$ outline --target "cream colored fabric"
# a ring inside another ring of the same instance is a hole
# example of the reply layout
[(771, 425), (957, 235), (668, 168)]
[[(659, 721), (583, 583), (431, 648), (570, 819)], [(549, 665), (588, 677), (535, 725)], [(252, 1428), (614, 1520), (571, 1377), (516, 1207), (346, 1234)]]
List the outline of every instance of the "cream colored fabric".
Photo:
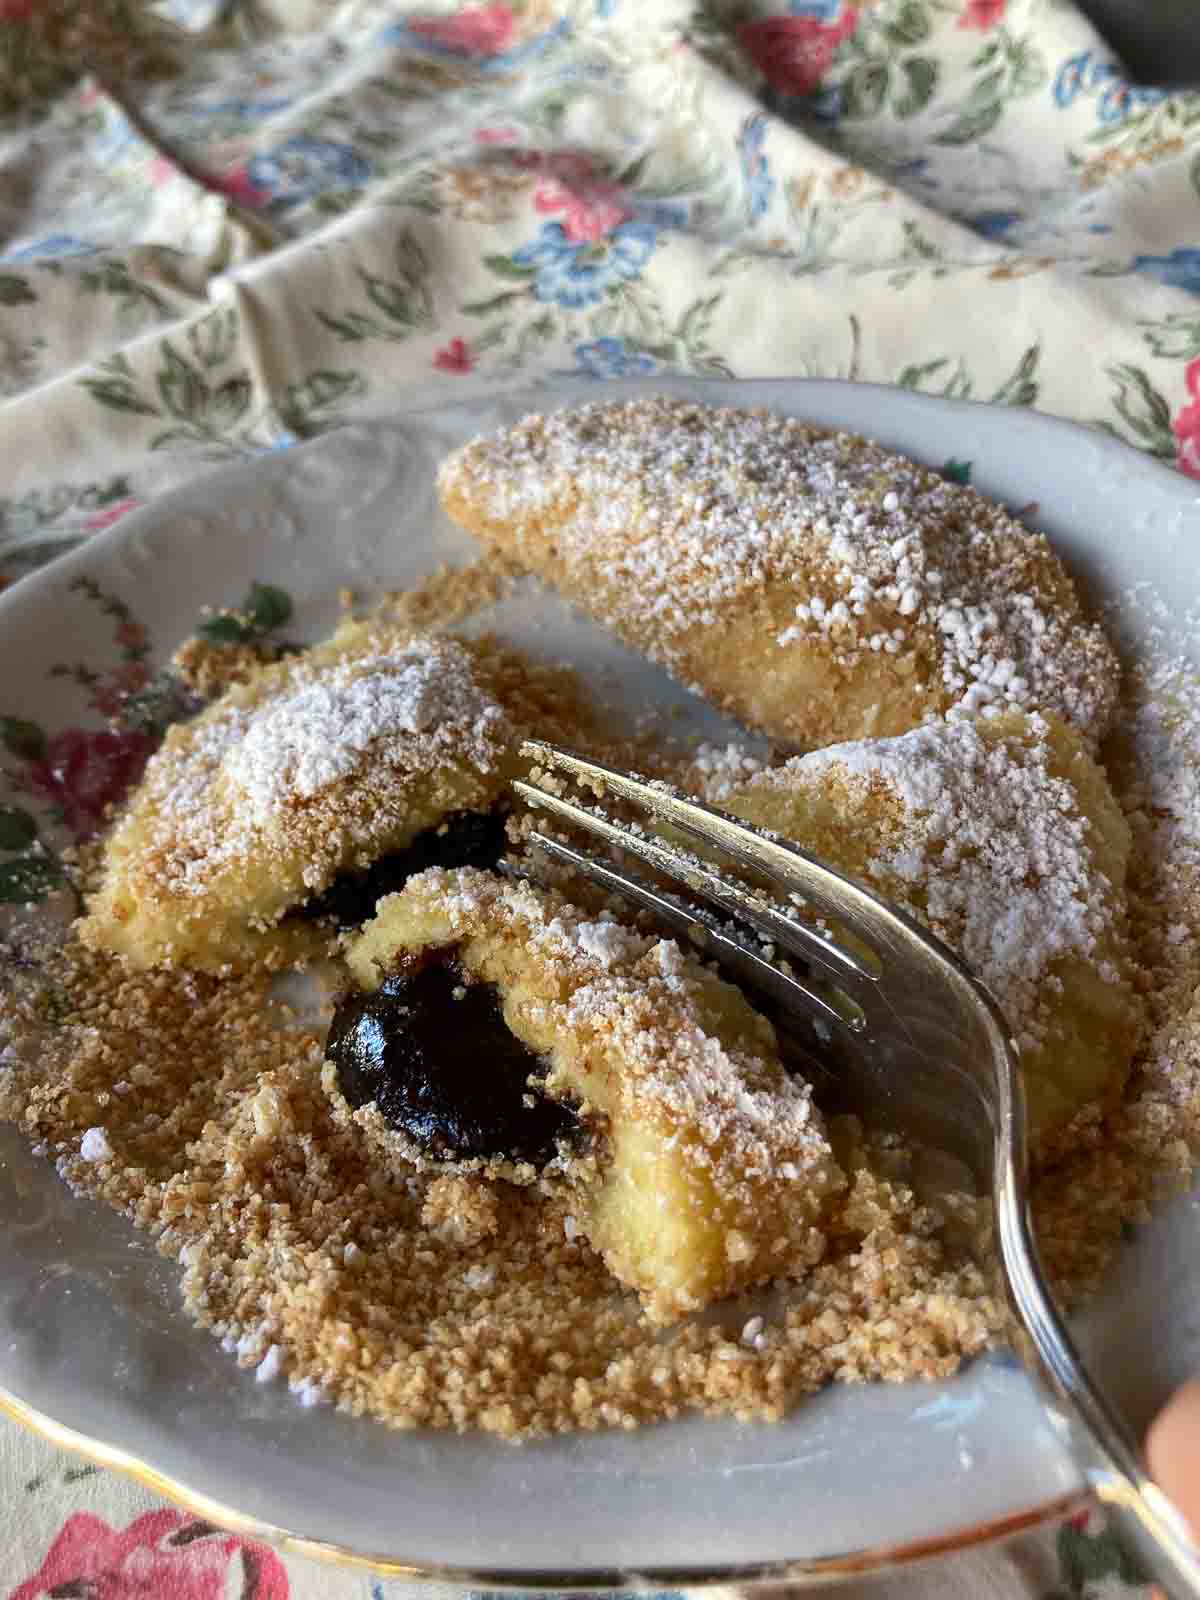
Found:
[[(964, 398), (1038, 407), (1096, 425), (1200, 477), (1200, 97), (1132, 85), (1090, 25), (1060, 0), (602, 0), (512, 0), (405, 7), (379, 0), (0, 0), (0, 568), (9, 581), (171, 488), (222, 463), (280, 449), (344, 420), (547, 374), (819, 375), (888, 383)], [(152, 1497), (107, 1475), (89, 1476), (6, 1425), (0, 1433), (0, 1577), (21, 1600), (112, 1572), (95, 1594), (194, 1597), (370, 1594), (370, 1580), (252, 1554), (170, 1512), (148, 1522)], [(1037, 1557), (971, 1556), (893, 1593), (1100, 1593), (1121, 1576), (1116, 1553), (1093, 1529), (1036, 1543)]]

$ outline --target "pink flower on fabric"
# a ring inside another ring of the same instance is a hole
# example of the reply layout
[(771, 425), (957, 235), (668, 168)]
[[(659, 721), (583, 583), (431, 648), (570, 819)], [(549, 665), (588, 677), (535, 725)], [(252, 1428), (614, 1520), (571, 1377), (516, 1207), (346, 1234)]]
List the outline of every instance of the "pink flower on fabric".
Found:
[(222, 174), (213, 177), (209, 180), (213, 188), (237, 203), (253, 208), (263, 204), (270, 199), (269, 194), (254, 184), (250, 177), (246, 166), (242, 165)]
[(514, 144), (521, 136), (520, 130), (508, 127), (501, 126), (497, 127), (484, 127), (476, 129), (473, 137), (477, 143), (488, 145)]
[(140, 503), (137, 499), (128, 498), (96, 510), (87, 517), (84, 522), (85, 529), (90, 532), (99, 531), (113, 524), (128, 512), (138, 507)]
[(165, 156), (156, 155), (151, 162), (148, 171), (149, 180), (152, 186), (161, 187), (168, 183), (176, 176), (178, 169), (175, 163)]
[(70, 1516), (61, 1528), (39, 1570), (13, 1590), (8, 1600), (44, 1600), (52, 1594), (72, 1594), (91, 1600), (224, 1600), (231, 1563), (239, 1553), (242, 1558), (244, 1600), (287, 1600), (290, 1585), (282, 1562), (268, 1549), (210, 1529), (182, 1511), (163, 1509), (144, 1514), (120, 1531), (96, 1516), (78, 1511)]
[(563, 213), (562, 226), (566, 239), (573, 244), (596, 241), (605, 237), (622, 222), (628, 220), (633, 213), (620, 186), (602, 178), (585, 176), (563, 179), (552, 175), (539, 181), (534, 196), (534, 207), (540, 214)]
[(485, 6), (467, 7), (448, 17), (417, 17), (408, 19), (408, 29), (415, 34), (461, 54), (491, 57), (503, 53), (510, 43), (515, 29), (515, 19), (509, 6), (496, 3)]
[(858, 12), (846, 9), (833, 23), (827, 23), (814, 16), (774, 16), (743, 24), (738, 31), (739, 41), (772, 87), (791, 95), (807, 95), (817, 88), (831, 65), (839, 45), (854, 33), (858, 23)]
[(1190, 363), (1186, 370), (1185, 379), (1191, 402), (1180, 411), (1174, 419), (1172, 426), (1177, 443), (1177, 465), (1184, 473), (1200, 479), (1200, 357)]
[(433, 365), (439, 370), (458, 375), (465, 375), (473, 369), (476, 360), (468, 345), (462, 338), (455, 338), (435, 354)]
[(957, 24), (959, 28), (986, 31), (999, 24), (1004, 18), (1008, 0), (966, 0), (966, 4)]
[[(79, 841), (92, 837), (101, 826), (107, 806), (119, 801), (140, 777), (156, 741), (145, 732), (135, 730), (120, 733), (72, 728), (61, 732), (49, 740), (43, 757), (29, 766), (27, 776), (31, 790), (59, 808), (66, 826)], [(118, 686), (125, 689), (144, 686), (144, 670), (140, 663), (131, 663), (129, 668), (138, 668), (141, 682)], [(113, 700), (122, 698), (117, 690)]]

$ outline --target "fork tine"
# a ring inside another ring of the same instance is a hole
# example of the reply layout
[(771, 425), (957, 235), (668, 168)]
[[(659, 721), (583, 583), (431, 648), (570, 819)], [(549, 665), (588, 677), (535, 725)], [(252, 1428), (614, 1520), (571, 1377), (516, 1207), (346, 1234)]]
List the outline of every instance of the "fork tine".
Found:
[(637, 833), (576, 802), (550, 793), (519, 779), (513, 783), (513, 790), (529, 803), (595, 835), (611, 847), (629, 852), (718, 906), (729, 915), (741, 919), (784, 950), (818, 966), (842, 984), (875, 979), (876, 973), (857, 955), (803, 923), (790, 919), (739, 881), (726, 879), (699, 860), (653, 837)]
[(602, 887), (642, 906), (678, 935), (758, 989), (765, 992), (789, 1012), (805, 1014), (809, 1020), (854, 1033), (861, 1031), (865, 1024), (860, 1013), (847, 1015), (844, 1008), (838, 1008), (817, 988), (784, 971), (735, 938), (712, 925), (631, 873), (622, 873), (577, 851), (563, 842), (545, 835), (533, 834), (528, 841), (559, 862), (569, 866)]
[[(812, 858), (795, 845), (753, 825), (675, 793), (667, 784), (643, 780), (542, 741), (524, 740), (519, 753), (542, 765), (556, 768), (583, 785), (596, 784), (726, 854), (739, 863), (766, 874), (787, 893), (795, 893), (848, 929), (866, 948), (861, 957), (812, 934), (817, 948), (808, 942), (793, 952), (814, 961), (834, 950), (843, 963), (839, 976), (855, 975), (875, 982), (883, 970), (873, 946), (874, 919), (869, 908), (871, 898), (857, 884)], [(807, 928), (775, 913), (782, 926), (770, 934), (787, 947), (789, 938), (806, 938)], [(868, 903), (866, 914), (859, 919), (853, 908), (860, 900)], [(830, 891), (830, 879), (837, 880), (837, 895)], [(749, 915), (740, 904), (734, 914)]]
[(855, 955), (804, 924), (792, 921), (738, 882), (727, 880), (705, 865), (653, 837), (638, 834), (573, 801), (546, 792), (519, 779), (511, 786), (523, 799), (596, 836), (610, 846), (633, 855), (749, 925), (787, 952), (828, 972), (840, 984), (850, 985), (874, 976)]

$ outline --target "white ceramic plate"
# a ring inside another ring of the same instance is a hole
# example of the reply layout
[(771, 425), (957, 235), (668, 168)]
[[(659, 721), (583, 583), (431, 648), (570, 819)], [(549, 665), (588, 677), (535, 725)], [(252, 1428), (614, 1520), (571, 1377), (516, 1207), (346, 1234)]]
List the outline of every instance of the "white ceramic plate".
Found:
[[(979, 1362), (955, 1381), (933, 1386), (833, 1388), (803, 1405), (780, 1427), (694, 1421), (626, 1434), (568, 1437), (515, 1449), (488, 1438), (401, 1432), (296, 1404), (285, 1389), (259, 1385), (181, 1314), (176, 1269), (106, 1209), (73, 1198), (12, 1128), (0, 1129), (0, 1382), (12, 1411), (63, 1441), (140, 1474), (212, 1518), (310, 1552), (339, 1552), (393, 1571), (517, 1586), (677, 1585), (772, 1572), (831, 1577), (962, 1545), (1061, 1511), (1082, 1489), (1022, 1374), (1003, 1358)], [(432, 470), (450, 445), (537, 408), (645, 388), (769, 406), (821, 423), (844, 425), (933, 464), (970, 461), (975, 486), (1017, 507), (1038, 502), (1037, 520), (1098, 599), (1112, 601), (1138, 582), (1154, 585), (1179, 629), (1200, 598), (1200, 519), (1196, 486), (1098, 434), (1027, 412), (950, 403), (886, 389), (824, 382), (677, 383), (606, 385), (567, 383), (344, 429), (293, 452), (213, 474), (137, 514), (0, 598), (0, 715), (36, 721), (49, 731), (100, 721), (75, 683), (51, 669), (70, 659), (116, 667), (115, 621), (77, 583), (87, 578), (149, 628), (157, 660), (194, 630), (201, 606), (237, 603), (256, 579), (284, 587), (296, 602), (290, 635), (317, 638), (333, 623), (339, 587), (405, 586), (442, 560), (468, 560), (474, 547), (437, 512)], [(1193, 1207), (1182, 1200), (1128, 1250), (1115, 1287), (1081, 1330), (1100, 1378), (1136, 1425), (1200, 1357)], [(505, 603), (490, 621), (539, 649), (613, 672), (631, 698), (678, 702), (682, 692), (562, 607), (522, 597)]]

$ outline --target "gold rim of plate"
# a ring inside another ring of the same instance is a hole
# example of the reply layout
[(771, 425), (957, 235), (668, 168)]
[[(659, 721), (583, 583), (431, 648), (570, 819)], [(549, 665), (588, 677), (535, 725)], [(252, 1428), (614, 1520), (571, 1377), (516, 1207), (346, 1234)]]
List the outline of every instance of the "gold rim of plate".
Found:
[(244, 1513), (182, 1483), (120, 1447), (90, 1437), (41, 1412), (6, 1389), (0, 1388), (0, 1412), (56, 1446), (86, 1457), (98, 1465), (121, 1472), (215, 1526), (308, 1559), (385, 1576), (471, 1588), (553, 1591), (660, 1587), (666, 1589), (753, 1583), (789, 1583), (807, 1587), (906, 1568), (916, 1563), (1007, 1539), (1091, 1505), (1088, 1494), (1076, 1491), (1032, 1507), (923, 1539), (823, 1557), (715, 1567), (686, 1568), (590, 1569), (576, 1572), (489, 1570), (408, 1561), (389, 1555), (364, 1555), (345, 1546), (297, 1533)]

